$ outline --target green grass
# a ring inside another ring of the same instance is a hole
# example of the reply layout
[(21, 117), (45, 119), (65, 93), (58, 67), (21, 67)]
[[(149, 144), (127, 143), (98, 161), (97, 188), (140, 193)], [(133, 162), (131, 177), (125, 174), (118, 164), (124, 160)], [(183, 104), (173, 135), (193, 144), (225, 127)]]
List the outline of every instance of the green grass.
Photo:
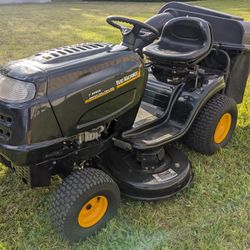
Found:
[[(244, 101), (239, 107), (239, 121), (232, 142), (224, 149), (210, 157), (201, 155), (183, 147), (193, 164), (195, 174), (194, 187), (172, 199), (159, 202), (140, 202), (123, 199), (121, 205), (118, 216), (108, 224), (108, 227), (99, 232), (96, 237), (89, 238), (84, 242), (71, 246), (60, 238), (53, 230), (49, 220), (48, 210), (49, 196), (55, 188), (56, 184), (48, 188), (31, 190), (25, 186), (3, 167), (0, 168), (0, 249), (127, 249), (250, 249), (250, 222), (249, 218), (250, 204), (250, 114), (250, 84), (248, 84), (245, 94)], [(30, 5), (0, 6), (0, 63), (27, 56), (52, 47), (89, 41), (100, 41), (119, 42), (120, 38), (119, 33), (105, 23), (105, 17), (112, 14), (129, 16), (143, 21), (158, 10), (162, 3), (68, 3), (58, 2), (44, 5)], [(212, 0), (194, 3), (241, 16), (250, 21), (250, 4), (248, 0), (232, 1), (221, 1)]]

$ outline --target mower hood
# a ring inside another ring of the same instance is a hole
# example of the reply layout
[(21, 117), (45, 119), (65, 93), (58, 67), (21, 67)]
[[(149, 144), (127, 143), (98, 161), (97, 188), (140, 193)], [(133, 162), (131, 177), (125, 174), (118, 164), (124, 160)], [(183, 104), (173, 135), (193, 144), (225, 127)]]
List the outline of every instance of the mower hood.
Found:
[(5, 65), (0, 69), (0, 73), (8, 77), (16, 79), (22, 81), (34, 83), (38, 88), (40, 84), (48, 81), (48, 75), (54, 71), (57, 71), (60, 67), (64, 66), (68, 63), (84, 58), (87, 60), (92, 56), (92, 57), (99, 53), (104, 52), (110, 50), (112, 46), (108, 44), (100, 43), (95, 43), (93, 44), (80, 44), (72, 46), (68, 46), (41, 52), (31, 57), (11, 62)]

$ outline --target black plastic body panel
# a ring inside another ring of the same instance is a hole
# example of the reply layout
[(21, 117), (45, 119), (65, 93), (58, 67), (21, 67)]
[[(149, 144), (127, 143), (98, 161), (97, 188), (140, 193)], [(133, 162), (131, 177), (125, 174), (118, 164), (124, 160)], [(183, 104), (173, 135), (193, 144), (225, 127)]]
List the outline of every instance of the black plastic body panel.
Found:
[(183, 3), (173, 1), (169, 3), (168, 3), (161, 7), (158, 13), (160, 13), (159, 14), (164, 12), (168, 9), (173, 9), (173, 11), (176, 9), (197, 13), (205, 15), (211, 15), (222, 18), (233, 19), (242, 21), (243, 19), (240, 17), (231, 15), (221, 12), (205, 8), (194, 5), (183, 4)]
[[(49, 100), (59, 123), (64, 136), (71, 136), (85, 130), (96, 127), (101, 124), (105, 124), (127, 112), (139, 103), (141, 99), (147, 78), (147, 73), (139, 56), (131, 51), (107, 51), (91, 57), (89, 57), (87, 61), (83, 59), (81, 60), (73, 61), (64, 66), (64, 72), (62, 82), (66, 82), (65, 79), (70, 79), (70, 83), (66, 83), (64, 86), (49, 92), (48, 95)], [(49, 72), (48, 77), (48, 85), (59, 85), (54, 82), (59, 82), (56, 76), (58, 72)], [(128, 84), (122, 84), (118, 85), (119, 81), (127, 78), (133, 76)]]
[[(229, 54), (231, 62), (229, 77), (227, 80), (227, 87), (225, 93), (226, 94), (234, 99), (237, 103), (241, 103), (243, 98), (246, 84), (250, 70), (249, 62), (250, 60), (250, 22), (246, 22), (240, 17), (230, 15), (209, 9), (178, 2), (171, 2), (164, 5), (156, 15), (148, 20), (147, 22), (160, 30), (166, 24), (161, 20), (168, 20), (169, 17), (173, 17), (188, 16), (201, 18), (209, 22), (212, 28), (214, 40), (214, 47), (222, 49)], [(145, 45), (139, 44), (142, 48)], [(162, 27), (158, 27), (160, 23)]]
[(11, 146), (18, 146), (46, 141), (55, 139), (62, 136), (61, 132), (52, 110), (49, 102), (46, 96), (34, 100), (24, 104), (7, 104), (0, 101), (0, 112), (6, 116), (11, 118), (11, 123), (0, 121), (0, 127), (4, 130), (10, 131), (9, 137), (6, 136), (0, 137), (0, 144), (7, 144)]
[(227, 83), (225, 94), (233, 98), (238, 104), (242, 102), (244, 95), (245, 90), (249, 75), (250, 71), (250, 50), (244, 50), (240, 51), (236, 50), (230, 50), (232, 51), (228, 51), (231, 61), (230, 74)]
[[(109, 173), (118, 185), (123, 195), (132, 198), (142, 200), (158, 200), (171, 197), (173, 195), (189, 186), (193, 178), (193, 174), (191, 168), (188, 158), (184, 154), (184, 153), (170, 146), (165, 147), (166, 156), (164, 160), (163, 159), (164, 164), (160, 166), (154, 165), (153, 170), (145, 170), (138, 161), (135, 152), (126, 152), (116, 148), (112, 148), (100, 156), (101, 161), (97, 163), (98, 167)], [(170, 169), (176, 173), (175, 177), (163, 180), (157, 181), (157, 177), (166, 173)]]
[(215, 43), (219, 44), (233, 48), (242, 49), (250, 49), (250, 32), (249, 34), (250, 26), (250, 22), (244, 22), (243, 19), (215, 11), (203, 8), (182, 3), (171, 2), (165, 5), (159, 12), (159, 14), (166, 13), (172, 13), (174, 11), (176, 17), (183, 16), (189, 16), (201, 18), (209, 22), (212, 27), (214, 39)]
[[(200, 110), (207, 102), (211, 97), (225, 88), (225, 84), (223, 76), (212, 75), (202, 80), (201, 87), (191, 91), (184, 91), (186, 90), (178, 91), (172, 85), (156, 80), (151, 74), (146, 87), (143, 101), (148, 102), (155, 105), (154, 98), (149, 98), (149, 96), (155, 96), (155, 100), (164, 99), (166, 104), (171, 103), (172, 96), (176, 94), (176, 101), (174, 101), (171, 110), (168, 110), (159, 118), (150, 122), (145, 126), (139, 126), (123, 133), (123, 138), (133, 145), (134, 148), (141, 150), (145, 150), (159, 147), (177, 139), (183, 136), (187, 132), (196, 116)], [(166, 92), (166, 88), (168, 88), (168, 93)]]
[[(106, 45), (100, 46), (93, 44), (94, 48), (88, 49), (90, 45), (82, 46), (83, 51), (72, 52), (68, 55), (54, 56), (57, 51), (64, 51), (69, 49), (53, 50), (39, 54), (30, 58), (13, 62), (2, 67), (1, 73), (11, 78), (34, 83), (37, 89), (44, 89), (38, 93), (34, 100), (21, 104), (8, 104), (0, 102), (0, 112), (14, 118), (11, 124), (3, 124), (0, 118), (0, 128), (5, 125), (6, 129), (5, 134), (9, 134), (9, 128), (11, 135), (8, 140), (0, 140), (0, 142), (15, 146), (27, 144), (38, 143), (63, 137), (72, 136), (80, 132), (97, 126), (101, 124), (105, 124), (118, 117), (135, 107), (140, 102), (147, 79), (147, 72), (140, 57), (132, 51), (118, 50), (112, 51), (110, 46)], [(44, 129), (46, 125), (50, 129)], [(48, 55), (52, 54), (51, 59)], [(79, 46), (71, 47), (71, 49)]]
[[(1, 68), (1, 73), (11, 78), (27, 82), (31, 82), (36, 86), (37, 94), (34, 99), (22, 104), (11, 104), (0, 102), (0, 153), (6, 162), (10, 161), (12, 166), (34, 166), (44, 161), (50, 162), (54, 158), (65, 156), (75, 150), (64, 145), (73, 137), (81, 132), (95, 128), (100, 125), (105, 125), (116, 119), (116, 131), (122, 131), (133, 124), (145, 87), (148, 73), (140, 56), (130, 50), (118, 49), (113, 51), (111, 45), (95, 44), (91, 45), (87, 44), (52, 50), (38, 54), (32, 57), (7, 64)], [(85, 149), (88, 153), (87, 157), (99, 152), (94, 149), (100, 147), (101, 142), (99, 141), (96, 146)]]

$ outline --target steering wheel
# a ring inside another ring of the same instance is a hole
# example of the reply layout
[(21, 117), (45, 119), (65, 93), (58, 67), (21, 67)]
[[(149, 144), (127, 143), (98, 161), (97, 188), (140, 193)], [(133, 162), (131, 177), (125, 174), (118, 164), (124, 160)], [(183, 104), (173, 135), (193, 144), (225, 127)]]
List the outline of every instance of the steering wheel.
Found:
[[(120, 30), (123, 36), (123, 45), (129, 47), (127, 48), (133, 49), (137, 38), (139, 38), (143, 39), (149, 36), (150, 36), (154, 35), (156, 39), (160, 34), (158, 30), (152, 26), (148, 24), (132, 19), (124, 17), (118, 16), (108, 16), (106, 20), (108, 24)], [(129, 24), (133, 26), (132, 28), (128, 28), (117, 23), (120, 23), (118, 22)]]

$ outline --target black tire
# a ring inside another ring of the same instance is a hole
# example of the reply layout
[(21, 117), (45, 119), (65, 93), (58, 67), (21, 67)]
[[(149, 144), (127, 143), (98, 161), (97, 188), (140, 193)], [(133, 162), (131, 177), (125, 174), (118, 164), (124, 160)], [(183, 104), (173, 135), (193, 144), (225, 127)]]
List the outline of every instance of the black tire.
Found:
[[(231, 98), (227, 96), (219, 94), (217, 94), (211, 98), (201, 110), (195, 119), (190, 129), (184, 137), (184, 141), (186, 145), (200, 153), (210, 155), (214, 153), (227, 144), (231, 138), (237, 122), (237, 118), (238, 114), (236, 102)], [(214, 136), (217, 126), (223, 115), (228, 113), (231, 115), (231, 125), (229, 130), (225, 138), (220, 142), (215, 142)]]
[[(85, 169), (76, 171), (65, 178), (63, 182), (52, 196), (50, 211), (51, 215), (51, 220), (55, 228), (63, 237), (72, 242), (76, 242), (85, 238), (93, 234), (98, 230), (105, 226), (108, 221), (116, 214), (120, 201), (120, 192), (118, 186), (112, 179), (112, 178), (100, 170), (92, 168), (87, 168)], [(108, 200), (106, 211), (99, 221), (95, 224), (89, 227), (82, 227), (79, 222), (79, 213), (93, 197), (94, 200), (97, 196), (98, 200), (100, 197), (104, 197)]]

